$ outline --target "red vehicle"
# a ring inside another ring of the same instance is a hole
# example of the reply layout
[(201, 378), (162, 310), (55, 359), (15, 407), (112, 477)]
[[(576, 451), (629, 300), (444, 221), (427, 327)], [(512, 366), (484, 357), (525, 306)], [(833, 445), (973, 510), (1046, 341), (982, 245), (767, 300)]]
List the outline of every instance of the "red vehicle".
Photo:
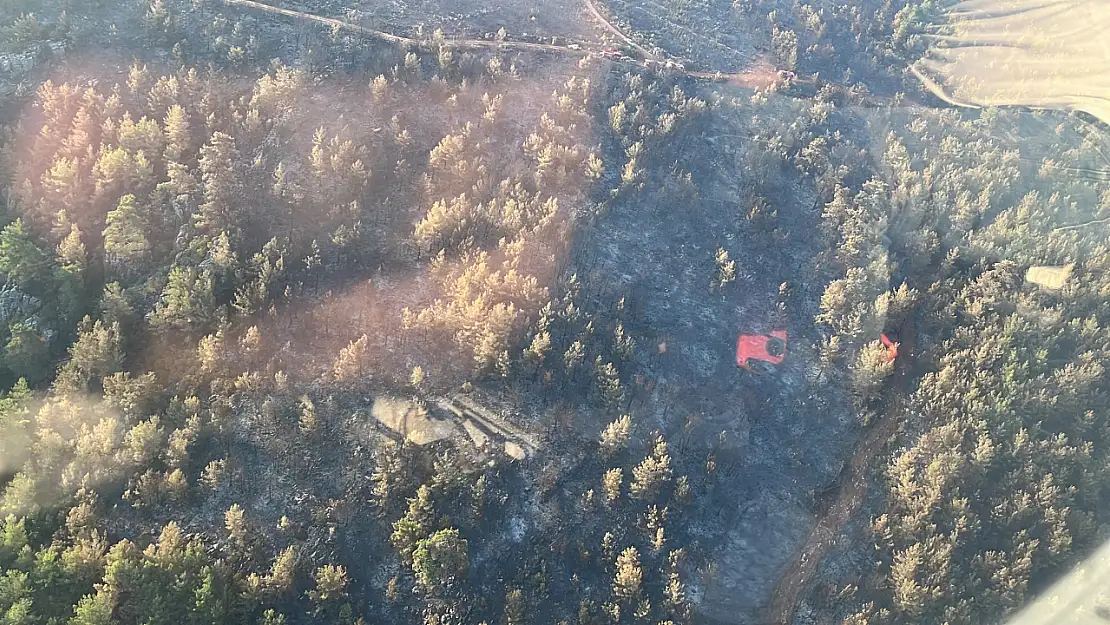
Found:
[(892, 340), (885, 333), (881, 333), (881, 342), (888, 348), (889, 360), (893, 361), (897, 358), (899, 343)]
[(755, 334), (743, 334), (739, 336), (737, 343), (737, 365), (752, 372), (760, 375), (771, 372), (784, 361), (786, 353), (787, 334), (785, 330), (774, 330), (769, 335)]
[(613, 49), (605, 49), (602, 51), (602, 55), (607, 58), (619, 58), (623, 56), (619, 50)]

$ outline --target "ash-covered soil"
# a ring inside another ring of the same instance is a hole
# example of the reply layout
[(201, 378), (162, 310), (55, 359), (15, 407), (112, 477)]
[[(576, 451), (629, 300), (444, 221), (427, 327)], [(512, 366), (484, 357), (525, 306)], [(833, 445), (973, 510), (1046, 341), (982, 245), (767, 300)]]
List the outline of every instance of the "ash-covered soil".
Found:
[[(814, 523), (813, 493), (833, 481), (850, 453), (860, 429), (846, 402), (820, 373), (814, 344), (817, 295), (800, 287), (813, 279), (813, 259), (821, 247), (815, 230), (820, 216), (812, 183), (788, 172), (773, 182), (745, 179), (743, 160), (751, 144), (739, 138), (725, 142), (695, 141), (681, 149), (690, 157), (676, 163), (679, 176), (688, 171), (694, 188), (671, 188), (672, 181), (653, 181), (639, 194), (617, 202), (585, 236), (575, 260), (586, 291), (600, 290), (603, 303), (631, 293), (638, 313), (626, 327), (638, 343), (636, 368), (655, 384), (631, 402), (634, 421), (641, 436), (657, 429), (676, 445), (678, 459), (692, 473), (705, 472), (705, 458), (714, 453), (717, 466), (714, 491), (691, 517), (699, 521), (686, 529), (714, 558), (690, 585), (698, 597), (701, 619), (731, 623), (752, 621), (768, 603), (780, 573)], [(735, 365), (735, 344), (740, 332), (767, 332), (778, 324), (790, 333), (786, 362), (777, 373), (759, 378)], [(718, 246), (739, 263), (738, 279), (718, 293), (710, 289)], [(752, 193), (767, 197), (776, 218), (748, 219)], [(785, 316), (775, 316), (781, 283), (797, 285), (786, 301)], [(751, 93), (730, 89), (727, 97)]]

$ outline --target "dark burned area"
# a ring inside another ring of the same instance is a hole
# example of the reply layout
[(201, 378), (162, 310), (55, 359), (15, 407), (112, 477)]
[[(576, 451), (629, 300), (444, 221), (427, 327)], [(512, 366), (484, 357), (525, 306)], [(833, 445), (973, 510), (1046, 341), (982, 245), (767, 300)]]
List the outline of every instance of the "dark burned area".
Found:
[[(684, 0), (510, 2), (204, 2), (162, 0), (130, 4), (2, 2), (0, 221), (0, 621), (7, 623), (576, 623), (994, 623), (1091, 549), (1105, 524), (1107, 334), (1108, 179), (1080, 173), (1102, 168), (1105, 130), (1071, 115), (1014, 109), (954, 110), (924, 92), (902, 68), (926, 48), (934, 4)], [(786, 330), (785, 359), (758, 375), (737, 365), (737, 336)], [(1067, 276), (1059, 287), (1032, 279), (1046, 272)], [(893, 360), (883, 332), (901, 343)]]

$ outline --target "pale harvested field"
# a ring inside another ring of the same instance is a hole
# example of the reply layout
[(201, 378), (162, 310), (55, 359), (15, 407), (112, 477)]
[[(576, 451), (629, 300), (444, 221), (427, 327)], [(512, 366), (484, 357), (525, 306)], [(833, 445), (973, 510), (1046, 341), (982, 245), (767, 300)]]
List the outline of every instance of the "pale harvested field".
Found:
[(931, 50), (912, 69), (935, 94), (954, 104), (969, 106), (1011, 105), (1084, 111), (1110, 124), (1110, 3), (1105, 0), (963, 0), (949, 10), (946, 23), (938, 26), (936, 34), (930, 36)]

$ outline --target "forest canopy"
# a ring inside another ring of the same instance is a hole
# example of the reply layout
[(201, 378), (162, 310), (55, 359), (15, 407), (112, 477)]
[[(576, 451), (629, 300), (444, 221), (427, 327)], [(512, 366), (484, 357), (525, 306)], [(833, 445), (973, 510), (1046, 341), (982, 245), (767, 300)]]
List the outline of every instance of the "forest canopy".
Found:
[[(1089, 109), (1072, 78), (1052, 79), (1068, 98), (975, 110), (940, 107), (904, 69), (931, 48), (924, 71), (951, 89), (965, 70), (1099, 51), (1030, 34), (1017, 49), (1001, 33), (1037, 26), (1081, 36), (1102, 17), (1066, 24), (1059, 2), (1002, 13), (980, 1), (944, 9), (933, 0), (544, 1), (492, 8), (484, 2), (330, 3), (0, 1), (0, 625), (340, 624), (683, 625), (736, 622), (978, 625), (1004, 620), (1096, 546), (1110, 524), (1107, 502), (1110, 358), (1110, 185), (1103, 128), (1053, 108)], [(756, 373), (736, 361), (739, 338), (781, 337), (781, 361)]]

